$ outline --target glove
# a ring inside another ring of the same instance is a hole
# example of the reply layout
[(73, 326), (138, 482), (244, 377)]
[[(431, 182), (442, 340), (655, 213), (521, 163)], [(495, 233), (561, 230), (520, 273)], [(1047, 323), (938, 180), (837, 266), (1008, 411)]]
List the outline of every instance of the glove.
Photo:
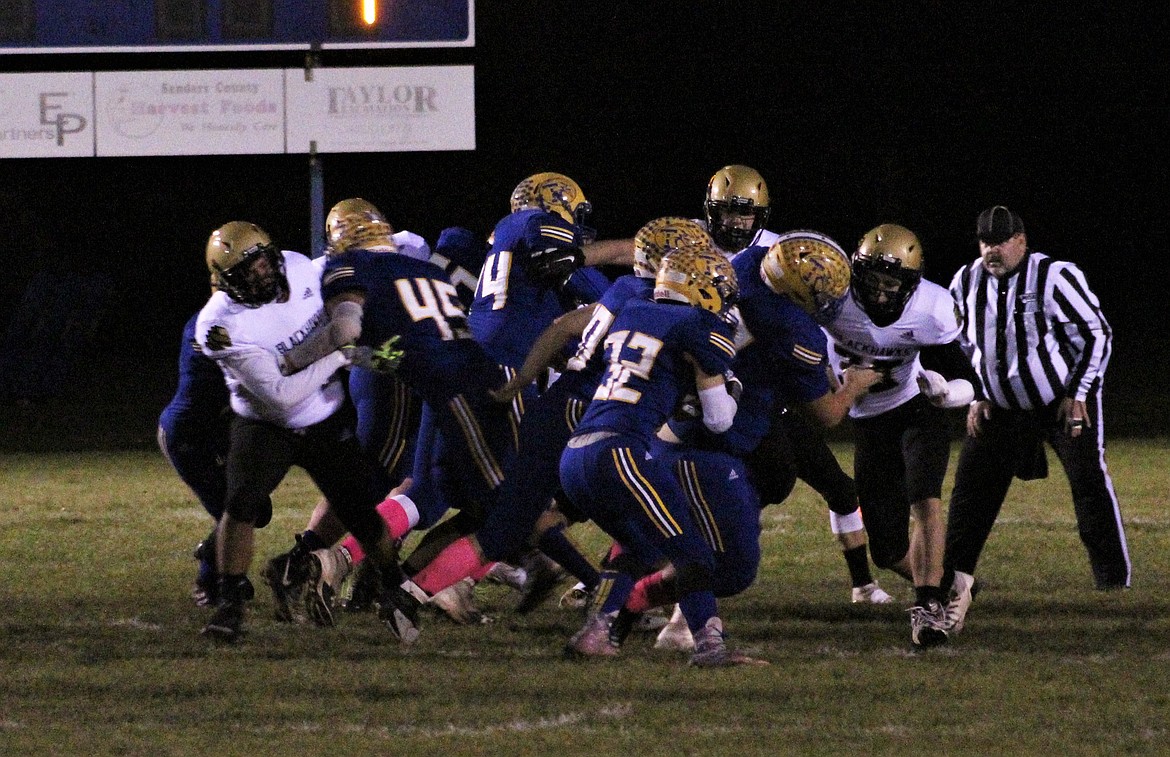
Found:
[(702, 413), (701, 407), (697, 393), (689, 392), (680, 400), (673, 414), (674, 419), (680, 421), (690, 421), (701, 417)]
[(974, 398), (974, 390), (970, 382), (964, 379), (956, 379), (949, 381), (940, 374), (929, 370), (924, 370), (916, 379), (919, 388), (922, 393), (934, 406), (946, 409), (958, 408), (969, 404)]
[(933, 403), (945, 401), (949, 392), (948, 382), (942, 375), (934, 371), (928, 370), (923, 370), (923, 372), (917, 376), (917, 383), (922, 394)]
[(350, 365), (359, 367), (383, 374), (393, 373), (401, 363), (405, 353), (398, 345), (402, 338), (398, 334), (383, 342), (376, 350), (368, 346), (346, 345), (340, 348)]
[(585, 258), (581, 249), (573, 247), (551, 247), (541, 250), (531, 251), (524, 265), (525, 273), (536, 285), (547, 288), (558, 288), (564, 285), (576, 270), (584, 265)]

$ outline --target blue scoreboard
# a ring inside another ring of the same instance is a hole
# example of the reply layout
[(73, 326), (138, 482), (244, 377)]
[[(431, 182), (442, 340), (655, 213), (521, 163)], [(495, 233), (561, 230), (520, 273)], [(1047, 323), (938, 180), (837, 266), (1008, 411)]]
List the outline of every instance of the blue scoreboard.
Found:
[(474, 46), (474, 0), (0, 0), (0, 53), (103, 52), (142, 52), (325, 48), (447, 47)]

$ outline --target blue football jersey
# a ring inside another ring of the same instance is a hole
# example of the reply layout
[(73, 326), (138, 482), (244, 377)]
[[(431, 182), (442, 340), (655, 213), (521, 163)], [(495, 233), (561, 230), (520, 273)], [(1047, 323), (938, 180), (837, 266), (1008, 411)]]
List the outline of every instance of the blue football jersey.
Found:
[(488, 247), (484, 240), (466, 228), (456, 226), (443, 229), (431, 254), (430, 262), (443, 269), (458, 292), (461, 301), (466, 308), (470, 307), (474, 299), (478, 276), (487, 255)]
[(695, 389), (693, 365), (685, 358), (689, 355), (707, 374), (718, 375), (729, 369), (735, 354), (732, 328), (710, 311), (683, 305), (634, 300), (627, 302), (611, 326), (604, 342), (607, 369), (577, 430), (577, 434), (605, 430), (624, 433), (643, 439), (648, 444), (673, 412), (684, 394)]
[(700, 446), (724, 450), (736, 455), (743, 455), (754, 449), (769, 431), (772, 408), (778, 404), (791, 405), (812, 401), (831, 391), (827, 375), (827, 339), (813, 318), (788, 297), (777, 294), (767, 287), (760, 274), (760, 264), (768, 250), (764, 246), (754, 246), (741, 251), (733, 260), (740, 289), (737, 301), (741, 322), (736, 332), (737, 355), (732, 369), (744, 385), (733, 427), (723, 434), (715, 436), (697, 428), (698, 435), (687, 440)]
[(179, 380), (176, 393), (161, 414), (160, 423), (170, 433), (174, 433), (176, 426), (182, 425), (185, 431), (198, 434), (206, 433), (218, 425), (217, 421), (229, 402), (229, 396), (223, 374), (216, 362), (204, 354), (195, 338), (195, 330), (198, 312), (187, 322), (183, 331), (179, 359)]
[(392, 253), (354, 250), (328, 258), (322, 278), (322, 295), (327, 301), (335, 295), (348, 291), (361, 291), (365, 296), (362, 331), (359, 343), (376, 348), (395, 335), (402, 337), (399, 345), (405, 354), (396, 374), (429, 402), (442, 404), (455, 395), (476, 393), (499, 385), (502, 381), (498, 367), (471, 337), (466, 318), (455, 287), (437, 266)]
[(590, 399), (607, 367), (604, 356), (604, 338), (614, 320), (629, 301), (652, 301), (655, 280), (629, 275), (619, 277), (606, 291), (598, 301), (594, 314), (585, 328), (575, 352), (568, 362), (568, 368), (557, 380), (569, 385), (575, 393)]
[(536, 284), (525, 272), (523, 264), (531, 252), (555, 247), (570, 248), (579, 246), (576, 230), (557, 215), (536, 209), (525, 209), (506, 216), (495, 226), (492, 245), (479, 276), (475, 298), (470, 309), (469, 322), (474, 337), (498, 363), (517, 368), (521, 366), (530, 349), (543, 330), (575, 303), (595, 302), (608, 283), (598, 272), (587, 269), (578, 270), (561, 292)]

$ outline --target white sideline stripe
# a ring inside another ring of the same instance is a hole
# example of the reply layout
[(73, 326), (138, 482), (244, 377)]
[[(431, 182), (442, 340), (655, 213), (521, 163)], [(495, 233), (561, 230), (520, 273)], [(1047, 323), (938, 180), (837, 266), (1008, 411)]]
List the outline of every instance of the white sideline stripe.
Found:
[(135, 630), (158, 631), (163, 631), (165, 627), (163, 625), (144, 621), (137, 618), (130, 618), (128, 619), (117, 619), (110, 621), (109, 625), (113, 627), (127, 627)]
[(338, 727), (330, 726), (314, 721), (265, 726), (235, 725), (231, 730), (260, 734), (269, 734), (281, 732), (312, 733), (327, 733), (333, 731), (348, 734), (357, 734), (385, 739), (396, 739), (404, 736), (447, 737), (454, 735), (465, 736), (481, 736), (505, 732), (528, 732), (561, 728), (597, 720), (621, 720), (633, 715), (633, 706), (628, 703), (607, 706), (595, 711), (572, 712), (535, 720), (514, 720), (494, 725), (472, 727), (449, 724), (445, 726), (424, 728), (411, 725), (373, 727), (356, 724), (348, 724)]

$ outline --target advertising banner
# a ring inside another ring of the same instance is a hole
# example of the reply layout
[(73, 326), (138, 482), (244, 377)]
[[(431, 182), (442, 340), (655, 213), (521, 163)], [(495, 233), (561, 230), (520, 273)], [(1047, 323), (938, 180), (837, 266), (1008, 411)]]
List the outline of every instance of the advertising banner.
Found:
[(348, 68), (144, 71), (53, 73), (0, 73), (0, 158), (160, 156), (306, 153), (315, 145), (319, 153), (475, 150), (474, 66)]
[(94, 146), (93, 119), (93, 74), (89, 72), (72, 73), (25, 73), (0, 75), (0, 158), (55, 157), (93, 156)]
[(318, 152), (377, 152), (475, 150), (474, 93), (474, 68), (470, 66), (440, 67), (329, 68), (313, 70), (310, 81), (299, 70), (288, 70), (288, 153), (307, 153), (315, 140)]
[(97, 72), (95, 95), (98, 156), (200, 155), (209, 154), (260, 154), (284, 152), (284, 71), (277, 69), (228, 70)]

